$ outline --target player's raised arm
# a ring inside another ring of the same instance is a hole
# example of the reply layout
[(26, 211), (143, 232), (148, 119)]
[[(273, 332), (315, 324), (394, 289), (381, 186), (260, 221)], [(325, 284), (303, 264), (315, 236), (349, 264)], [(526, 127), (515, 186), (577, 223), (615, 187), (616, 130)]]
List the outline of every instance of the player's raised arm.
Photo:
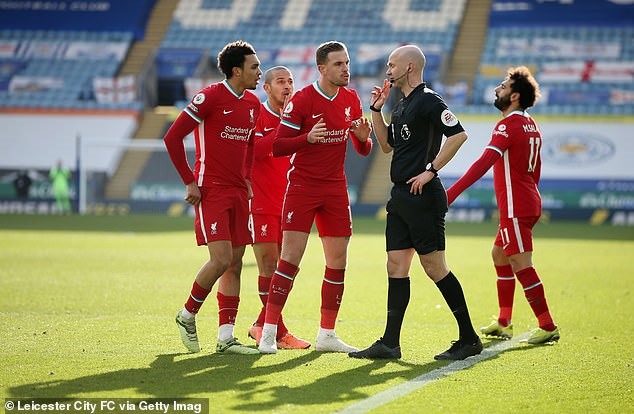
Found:
[(299, 127), (296, 128), (282, 123), (279, 125), (273, 145), (273, 155), (277, 157), (291, 155), (308, 145), (324, 139), (327, 130), (323, 119), (320, 119), (308, 133), (297, 134)]
[(353, 121), (350, 127), (350, 133), (355, 150), (361, 155), (366, 156), (371, 152), (372, 146), (372, 141), (370, 137), (372, 129), (370, 121), (366, 117), (362, 117), (354, 121)]

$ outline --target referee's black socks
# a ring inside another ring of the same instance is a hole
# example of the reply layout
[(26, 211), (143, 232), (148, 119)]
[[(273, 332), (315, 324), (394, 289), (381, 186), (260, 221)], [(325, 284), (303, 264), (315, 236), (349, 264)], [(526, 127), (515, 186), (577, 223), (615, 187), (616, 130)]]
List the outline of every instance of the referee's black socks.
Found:
[(452, 312), (458, 324), (459, 330), (459, 338), (470, 341), (475, 341), (478, 337), (478, 336), (473, 328), (463, 291), (459, 281), (451, 271), (446, 276), (436, 283), (436, 285), (442, 294), (445, 300)]
[(405, 312), (409, 302), (410, 296), (410, 278), (388, 278), (387, 320), (385, 331), (381, 341), (388, 347), (393, 348), (400, 346), (400, 334)]

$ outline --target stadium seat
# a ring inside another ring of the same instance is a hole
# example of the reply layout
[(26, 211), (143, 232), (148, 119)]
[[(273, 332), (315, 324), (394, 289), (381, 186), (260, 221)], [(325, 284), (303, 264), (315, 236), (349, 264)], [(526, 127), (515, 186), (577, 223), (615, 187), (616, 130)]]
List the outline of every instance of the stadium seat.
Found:
[[(553, 53), (543, 53), (537, 49), (536, 39), (542, 42), (549, 42), (553, 45), (570, 45), (570, 42), (578, 42), (580, 48), (586, 47), (590, 50), (599, 50), (601, 45), (620, 48), (619, 56), (614, 57), (596, 58), (600, 61), (631, 62), (634, 56), (634, 47), (631, 41), (634, 35), (634, 28), (622, 27), (599, 26), (576, 27), (572, 31), (568, 26), (554, 27), (544, 27), (538, 25), (525, 27), (489, 27), (485, 44), (480, 61), (480, 73), (486, 68), (496, 67), (503, 69), (508, 66), (522, 64), (537, 67), (535, 75), (543, 87), (567, 92), (572, 98), (575, 92), (588, 94), (590, 96), (608, 91), (625, 91), (634, 89), (632, 82), (614, 83), (570, 81), (545, 81), (540, 79), (540, 70), (545, 63), (568, 63), (576, 61), (583, 62), (591, 58), (577, 58), (573, 55), (563, 56)], [(544, 112), (570, 114), (580, 113), (619, 114), (624, 112), (624, 105), (611, 105), (607, 101), (603, 104), (587, 104), (579, 103), (568, 105), (552, 105), (548, 108), (543, 108), (549, 105), (539, 105)], [(492, 79), (477, 75), (472, 94), (474, 104), (482, 103), (484, 90), (494, 84)], [(519, 62), (517, 55), (511, 53), (508, 57), (499, 54), (512, 52), (501, 46), (515, 40), (520, 44), (532, 45), (534, 49), (527, 49), (526, 53), (520, 55)], [(607, 53), (605, 48), (596, 53)]]
[[(100, 57), (96, 55), (89, 57), (80, 56), (75, 58), (65, 56), (66, 50), (76, 42), (93, 42), (97, 43), (112, 42), (119, 42), (128, 48), (133, 38), (132, 33), (120, 32), (61, 31), (47, 30), (1, 30), (0, 35), (0, 40), (18, 41), (22, 47), (18, 49), (14, 58), (24, 62), (24, 66), (11, 76), (33, 77), (33, 87), (41, 89), (28, 92), (7, 92), (7, 99), (3, 99), (2, 106), (37, 107), (68, 108), (81, 108), (86, 107), (87, 101), (81, 98), (83, 88), (88, 85), (92, 86), (92, 79), (96, 76), (115, 77), (121, 62), (110, 57)], [(56, 82), (61, 81), (61, 90), (57, 84), (51, 90), (47, 85), (47, 79), (52, 79)], [(38, 42), (49, 42), (59, 47), (52, 49), (40, 47)]]

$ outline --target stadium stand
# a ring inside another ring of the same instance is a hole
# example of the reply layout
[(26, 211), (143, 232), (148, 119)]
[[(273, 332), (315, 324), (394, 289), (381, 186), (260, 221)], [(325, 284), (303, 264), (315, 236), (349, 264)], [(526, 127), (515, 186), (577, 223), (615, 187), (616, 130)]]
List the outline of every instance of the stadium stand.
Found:
[(472, 100), (473, 104), (489, 103), (492, 99), (492, 89), (503, 70), (518, 61), (518, 57), (529, 66), (533, 67), (538, 75), (543, 88), (545, 105), (538, 106), (535, 111), (549, 113), (631, 114), (633, 110), (634, 78), (632, 74), (634, 70), (633, 48), (631, 40), (634, 36), (634, 28), (602, 27), (586, 28), (573, 32), (563, 27), (547, 28), (534, 27), (530, 28), (490, 28), (486, 45), (482, 55)]
[(493, 100), (493, 90), (507, 67), (521, 63), (531, 67), (541, 83), (543, 95), (542, 104), (535, 107), (534, 113), (561, 114), (605, 114), (622, 115), (634, 113), (634, 20), (632, 5), (616, 6), (604, 1), (581, 2), (572, 9), (564, 5), (527, 2), (530, 7), (514, 7), (512, 3), (498, 0), (493, 3), (490, 14), (490, 22), (471, 99), (471, 111), (479, 112), (478, 106), (484, 104), (489, 105)]
[[(442, 88), (440, 82), (455, 81), (456, 68), (447, 65), (454, 58), (470, 55), (462, 51), (455, 55), (457, 33), (468, 20), (464, 10), (472, 5), (471, 12), (486, 10), (490, 2), (468, 3), (464, 0), (354, 0), (343, 2), (332, 0), (235, 0), (184, 0), (173, 3), (173, 17), (166, 32), (161, 32), (154, 60), (163, 104), (181, 104), (189, 98), (184, 84), (187, 78), (215, 75), (215, 54), (226, 42), (239, 38), (250, 40), (259, 51), (263, 65), (286, 64), (299, 73), (300, 86), (316, 77), (311, 68), (313, 47), (326, 39), (338, 39), (348, 43), (356, 78), (381, 76), (387, 52), (399, 43), (414, 42), (423, 45), (428, 56), (427, 80), (449, 95), (451, 91)], [(545, 104), (535, 110), (551, 113), (581, 112), (626, 114), (632, 111), (634, 52), (632, 6), (605, 6), (606, 1), (578, 2), (574, 13), (559, 13), (558, 2), (513, 2), (498, 0), (492, 2), (484, 48), (470, 53), (480, 59), (478, 68), (462, 67), (461, 77), (474, 77), (461, 111), (482, 113), (481, 105), (490, 104), (492, 86), (506, 66), (521, 61), (535, 68), (545, 88)], [(120, 73), (128, 52), (142, 40), (150, 13), (157, 0), (138, 1), (132, 9), (122, 1), (110, 0), (115, 17), (90, 25), (73, 13), (60, 13), (63, 18), (41, 25), (40, 10), (31, 19), (27, 18), (34, 10), (14, 16), (15, 10), (3, 11), (0, 39), (2, 50), (0, 57), (0, 107), (119, 108), (140, 110), (146, 104), (129, 88), (136, 88), (124, 82), (98, 82), (99, 78), (115, 80)], [(567, 70), (579, 74), (580, 82), (559, 79)], [(546, 73), (552, 74), (552, 80), (543, 79)]]
[(146, 86), (145, 80), (136, 78), (149, 75), (141, 71), (121, 78), (119, 72), (133, 44), (142, 43), (145, 34), (146, 24), (157, 0), (139, 0), (134, 2), (112, 0), (99, 2), (66, 1), (46, 2), (17, 1), (0, 3), (0, 108), (21, 109), (47, 108), (51, 109), (126, 110), (140, 111), (146, 103), (146, 93), (140, 89)]
[[(176, 73), (182, 78), (196, 75), (196, 63), (185, 65), (174, 51), (187, 52), (192, 57), (193, 50), (205, 51), (202, 58), (209, 60), (208, 66), (216, 67), (215, 55), (227, 43), (236, 39), (245, 39), (255, 45), (264, 68), (279, 64), (288, 65), (296, 74), (296, 81), (300, 87), (316, 78), (314, 68), (314, 48), (325, 40), (334, 39), (345, 42), (349, 48), (354, 76), (375, 76), (384, 71), (386, 57), (390, 50), (400, 43), (412, 42), (426, 45), (430, 81), (436, 79), (445, 59), (452, 51), (464, 8), (465, 0), (416, 0), (412, 1), (354, 0), (343, 2), (332, 0), (297, 0), (241, 1), (229, 2), (217, 0), (180, 1), (158, 54), (164, 72), (158, 76), (161, 83), (163, 75), (173, 87)], [(175, 85), (180, 89), (169, 92), (172, 98), (188, 100), (182, 85)]]
[[(132, 32), (94, 32), (1, 30), (0, 41), (5, 51), (1, 64), (3, 69), (0, 81), (0, 107), (53, 108), (109, 108), (117, 101), (108, 102), (97, 102), (93, 82), (95, 78), (110, 78), (115, 77), (121, 63), (124, 59), (133, 37)], [(117, 108), (138, 108), (138, 104), (133, 100), (126, 100), (117, 104)]]

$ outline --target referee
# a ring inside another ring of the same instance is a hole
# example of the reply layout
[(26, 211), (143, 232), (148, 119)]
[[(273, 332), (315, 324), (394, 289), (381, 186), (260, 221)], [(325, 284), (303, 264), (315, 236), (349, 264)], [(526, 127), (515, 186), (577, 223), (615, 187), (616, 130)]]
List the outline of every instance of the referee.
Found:
[[(467, 138), (464, 128), (439, 95), (427, 87), (423, 80), (425, 57), (421, 49), (414, 45), (405, 45), (394, 50), (389, 56), (386, 73), (387, 77), (382, 87), (375, 86), (372, 95), (371, 105), (373, 125), (376, 137), (384, 153), (394, 152), (391, 163), (390, 174), (393, 185), (387, 207), (386, 241), (388, 284), (387, 320), (384, 335), (368, 348), (348, 354), (354, 358), (381, 358), (396, 359), (401, 357), (400, 342), (400, 332), (404, 316), (410, 297), (410, 282), (409, 273), (413, 257), (416, 252), (425, 272), (435, 283), (455, 317), (459, 328), (459, 339), (453, 342), (450, 348), (434, 357), (438, 360), (460, 360), (481, 353), (483, 346), (472, 325), (464, 295), (459, 281), (450, 270), (445, 259), (445, 217), (447, 210), (447, 196), (437, 172), (450, 161)], [(387, 100), (391, 87), (397, 87), (405, 97), (394, 107), (390, 125), (386, 123), (380, 110)], [(448, 137), (442, 146), (442, 136)]]

